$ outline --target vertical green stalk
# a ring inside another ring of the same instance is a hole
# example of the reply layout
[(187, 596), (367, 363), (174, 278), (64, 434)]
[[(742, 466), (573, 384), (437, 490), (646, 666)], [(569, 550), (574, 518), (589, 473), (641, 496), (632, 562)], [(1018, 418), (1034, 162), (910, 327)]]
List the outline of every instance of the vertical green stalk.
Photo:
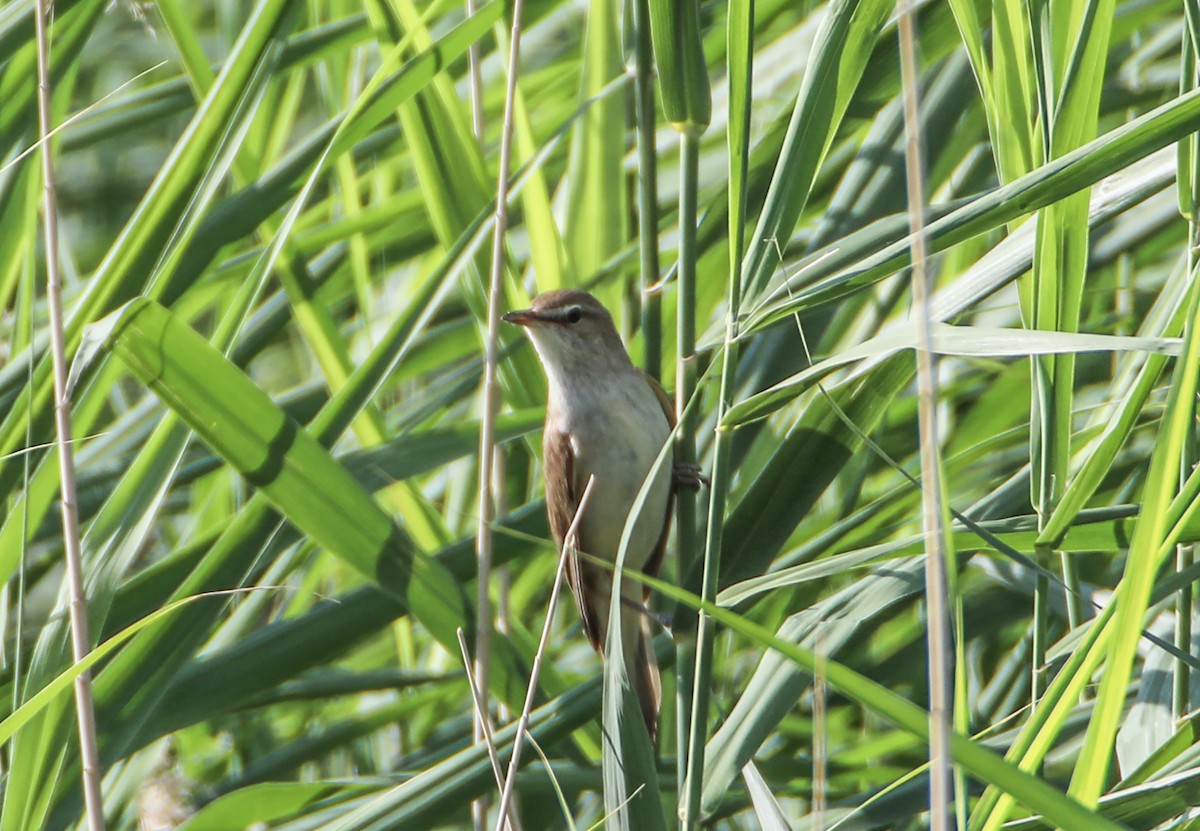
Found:
[[(1045, 669), (1048, 640), (1048, 598), (1049, 586), (1047, 577), (1039, 572), (1035, 579), (1031, 657), (1031, 699), (1032, 709), (1036, 709), (1038, 702), (1044, 693), (1046, 686), (1046, 676)], [(1039, 561), (1044, 563), (1046, 558), (1042, 550), (1037, 550), (1036, 555)], [(1039, 524), (1045, 521), (1039, 517)]]
[[(711, 95), (700, 35), (699, 0), (648, 0), (652, 44), (659, 75), (663, 107), (667, 120), (681, 135), (677, 309), (677, 355), (675, 397), (676, 417), (679, 425), (675, 458), (691, 464), (696, 458), (696, 420), (688, 406), (696, 387), (695, 327), (695, 287), (699, 138), (711, 120)], [(674, 623), (677, 652), (676, 668), (677, 694), (677, 772), (681, 794), (693, 767), (689, 761), (690, 736), (707, 722), (704, 711), (693, 712), (693, 682), (696, 665), (696, 616), (677, 606)], [(696, 494), (681, 488), (676, 498), (676, 527), (678, 578), (680, 586), (698, 571), (696, 548)], [(683, 819), (684, 828), (694, 828), (699, 821), (698, 812), (688, 811)], [(701, 784), (697, 777), (687, 801), (698, 803)], [(693, 585), (684, 587), (694, 591), (701, 587)], [(698, 720), (701, 726), (693, 728), (692, 720)]]
[[(993, 150), (1002, 183), (1011, 181), (1046, 160), (1063, 156), (1095, 134), (1100, 90), (1107, 53), (1113, 6), (1110, 0), (1086, 0), (1076, 3), (1055, 3), (1044, 0), (1009, 0), (991, 5), (991, 61), (976, 4), (950, 0), (982, 88)], [(1036, 253), (1031, 278), (1020, 281), (1022, 315), (1032, 329), (1077, 331), (1087, 256), (1087, 191), (1082, 191), (1040, 211)], [(1075, 356), (1059, 355), (1032, 359), (1030, 422), (1031, 499), (1042, 529), (1046, 528), (1068, 481)], [(1044, 686), (1041, 676), (1047, 639), (1046, 582), (1039, 578), (1034, 594), (1033, 703)], [(1063, 553), (1061, 560), (1067, 589), (1079, 585), (1074, 557)], [(1069, 589), (1067, 599), (1070, 621), (1082, 620), (1087, 611)], [(1054, 547), (1050, 544), (1038, 548), (1039, 561), (1048, 564)]]
[[(728, 306), (717, 416), (718, 425), (733, 403), (739, 354), (738, 342), (743, 263), (745, 252), (744, 233), (749, 153), (748, 142), (751, 106), (754, 0), (733, 0), (729, 6), (727, 37), (727, 56), (729, 95), (728, 143), (729, 163), (729, 273)], [(700, 818), (715, 631), (714, 619), (702, 612), (699, 617), (684, 786), (681, 798), (685, 828), (695, 827)], [(711, 477), (709, 508), (700, 596), (707, 602), (714, 602), (717, 593), (727, 496), (731, 479), (732, 430), (722, 427), (716, 432)], [(685, 137), (685, 147), (692, 141)], [(688, 157), (693, 166), (696, 158)]]
[[(1039, 0), (1031, 5), (1030, 20), (1039, 99), (1042, 109), (1044, 157), (1057, 159), (1095, 136), (1098, 121), (1100, 84), (1106, 64), (1113, 6), (1112, 0), (1093, 0), (1072, 4), (1054, 4)], [(1032, 296), (1026, 308), (1033, 329), (1078, 332), (1089, 249), (1088, 207), (1090, 191), (1086, 189), (1045, 207), (1040, 213), (1032, 275)], [(1031, 497), (1042, 528), (1056, 510), (1070, 475), (1071, 436), (1075, 371), (1075, 355), (1063, 354), (1033, 360), (1031, 463), (1033, 467)], [(1079, 583), (1074, 556), (1062, 555), (1065, 585), (1070, 589)], [(1069, 590), (1066, 598), (1073, 623), (1082, 617), (1082, 607)], [(1034, 659), (1040, 666), (1045, 656), (1035, 651)]]
[[(676, 450), (676, 459), (692, 461), (696, 453), (694, 408), (687, 407), (696, 387), (695, 344), (695, 307), (696, 183), (698, 176), (698, 136), (685, 133), (681, 141), (681, 186), (679, 200), (680, 243), (677, 274), (677, 354), (675, 396), (676, 416), (679, 426)], [(702, 725), (705, 720), (693, 712), (695, 693), (693, 686), (697, 664), (697, 616), (681, 606), (675, 615), (674, 630), (678, 654), (676, 659), (678, 749), (677, 772), (680, 776), (680, 788), (684, 790), (692, 767), (689, 759), (692, 749), (693, 722), (699, 718)], [(676, 532), (678, 579), (680, 585), (697, 575), (696, 493), (687, 488), (680, 488), (676, 495)], [(699, 818), (690, 812), (684, 819), (684, 828), (694, 828)], [(695, 590), (697, 586), (687, 584), (686, 589)], [(699, 800), (689, 794), (688, 801)], [(699, 783), (692, 787), (698, 793)]]
[[(1175, 646), (1182, 653), (1190, 655), (1192, 648), (1192, 619), (1194, 612), (1194, 585), (1189, 583), (1181, 587), (1176, 602)], [(1172, 706), (1174, 716), (1178, 721), (1191, 711), (1190, 692), (1191, 683), (1190, 666), (1182, 657), (1176, 657), (1174, 669)], [(1176, 559), (1177, 572), (1182, 572), (1194, 565), (1194, 546), (1190, 544), (1177, 546)], [(1185, 447), (1181, 474), (1185, 473), (1194, 457), (1194, 442), (1189, 442), (1190, 447)], [(1181, 485), (1186, 476), (1181, 475)]]
[[(1195, 278), (1197, 265), (1196, 249), (1200, 227), (1200, 214), (1196, 202), (1196, 160), (1200, 155), (1200, 134), (1193, 134), (1180, 144), (1182, 154), (1187, 154), (1186, 165), (1180, 164), (1179, 187), (1181, 202), (1186, 202), (1188, 213), (1188, 246), (1186, 254), (1188, 274)], [(1192, 621), (1194, 613), (1195, 596), (1193, 584), (1187, 583), (1180, 588), (1176, 601), (1174, 643), (1181, 653), (1190, 655), (1192, 651)], [(1183, 718), (1191, 709), (1191, 669), (1189, 663), (1181, 657), (1176, 657), (1174, 664), (1172, 708), (1175, 719)], [(1189, 431), (1183, 442), (1179, 473), (1181, 490), (1196, 458), (1195, 431)], [(1185, 69), (1184, 83), (1194, 86), (1197, 79), (1196, 74), (1194, 44), (1185, 33), (1184, 66), (1192, 65), (1191, 72)], [(1188, 569), (1194, 564), (1194, 545), (1184, 543), (1176, 548), (1176, 566), (1178, 573)], [(1196, 3), (1188, 3), (1190, 13)], [(1194, 20), (1189, 12), (1189, 25)]]
[(653, 93), (653, 59), (648, 0), (632, 0), (631, 6), (634, 28), (634, 82), (638, 168), (637, 188), (641, 285), (641, 327), (644, 351), (643, 368), (654, 379), (661, 380), (662, 362), (662, 333), (661, 295), (656, 286), (659, 278), (656, 129), (656, 117)]
[[(1045, 29), (1047, 6), (1043, 0), (990, 3), (990, 27), (976, 5), (966, 0), (951, 0), (951, 5), (981, 89), (993, 154), (1001, 182), (1009, 182), (1038, 166), (1048, 146), (1054, 92), (1046, 74), (1053, 63), (1046, 53), (1049, 35)], [(1047, 448), (1042, 439), (1049, 435), (1045, 363), (1032, 358), (1030, 421), (1031, 499), (1042, 524), (1045, 520), (1042, 498), (1050, 493), (1041, 476), (1048, 467), (1042, 455)], [(1042, 689), (1047, 637), (1046, 603), (1047, 581), (1039, 575), (1035, 580), (1030, 663), (1032, 685), (1031, 700), (1036, 703)], [(1033, 321), (1038, 294), (1034, 277), (1019, 281), (1022, 313), (1026, 321)], [(1036, 556), (1044, 564), (1049, 558), (1047, 551), (1039, 549)], [(1064, 558), (1064, 570), (1072, 567)]]
[[(1195, 600), (1194, 584), (1186, 583), (1180, 589), (1176, 601), (1174, 643), (1179, 652), (1185, 655), (1192, 655), (1192, 624)], [(1191, 666), (1183, 657), (1177, 657), (1174, 663), (1172, 708), (1175, 719), (1181, 719), (1191, 711)], [(1189, 217), (1187, 261), (1188, 274), (1195, 280), (1197, 234), (1200, 221), (1194, 199), (1194, 181), (1185, 183), (1181, 175), (1179, 185), (1180, 191), (1189, 190), (1191, 213)], [(1179, 475), (1180, 491), (1184, 488), (1197, 456), (1195, 431), (1191, 430), (1185, 435), (1182, 444)], [(1194, 562), (1194, 544), (1181, 544), (1176, 546), (1176, 570), (1180, 573), (1190, 569)], [(1190, 146), (1193, 160), (1197, 158), (1196, 151), (1200, 134), (1194, 134), (1185, 141)], [(1193, 403), (1192, 421), (1195, 416)], [(1194, 175), (1194, 167), (1188, 171)]]
[(1084, 620), (1086, 612), (1076, 560), (1076, 556), (1071, 552), (1061, 551), (1060, 559), (1065, 589), (1065, 596), (1068, 626), (1071, 629), (1075, 629)]
[[(1188, 274), (1194, 278), (1197, 266), (1196, 248), (1200, 237), (1200, 206), (1197, 201), (1200, 190), (1200, 133), (1193, 133), (1179, 143), (1178, 186), (1180, 209), (1188, 224), (1188, 245), (1186, 255)], [(1181, 92), (1188, 92), (1200, 84), (1200, 1), (1185, 0), (1184, 7), (1187, 25), (1183, 34), (1181, 62)], [(1175, 646), (1184, 654), (1192, 654), (1192, 622), (1195, 598), (1193, 585), (1189, 583), (1181, 587), (1176, 603)], [(1173, 711), (1176, 718), (1182, 718), (1190, 709), (1191, 672), (1188, 662), (1179, 657), (1175, 660), (1173, 684)], [(1196, 458), (1195, 433), (1190, 430), (1183, 444), (1180, 470), (1181, 488)], [(1181, 573), (1194, 563), (1194, 546), (1178, 545), (1176, 553), (1176, 567)]]
[(1187, 442), (1185, 437), (1194, 431), (1194, 406), (1200, 363), (1200, 297), (1192, 280), (1182, 349), (1174, 367), (1163, 414), (1157, 430), (1138, 515), (1118, 590), (1122, 594), (1110, 604), (1116, 608), (1105, 668), (1068, 793), (1090, 808), (1096, 804), (1107, 779), (1114, 739), (1118, 731), (1136, 661), (1142, 623), (1150, 606), (1155, 576), (1178, 538), (1171, 518), (1172, 507), (1178, 498), (1179, 462)]

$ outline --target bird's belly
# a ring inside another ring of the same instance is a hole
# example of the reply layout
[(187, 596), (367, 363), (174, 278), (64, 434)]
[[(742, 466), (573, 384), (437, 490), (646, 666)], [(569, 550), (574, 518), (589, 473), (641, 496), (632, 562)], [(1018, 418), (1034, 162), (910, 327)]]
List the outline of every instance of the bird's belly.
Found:
[[(581, 424), (572, 436), (581, 492), (589, 475), (595, 476), (595, 484), (580, 526), (580, 542), (583, 549), (594, 556), (615, 561), (619, 552), (623, 531), (642, 487), (669, 435), (668, 424), (654, 400), (652, 410), (636, 401), (633, 406), (609, 408), (607, 421), (601, 424)], [(641, 570), (656, 548), (665, 523), (671, 483), (671, 459), (669, 453), (654, 475), (642, 507), (635, 520), (626, 554), (625, 566)]]
[[(581, 545), (589, 554), (616, 562), (624, 529), (633, 510), (641, 486), (652, 465), (652, 461), (644, 466), (596, 465), (589, 472), (597, 478), (586, 512), (581, 522)], [(663, 470), (656, 475), (640, 511), (636, 516), (626, 554), (625, 566), (640, 570), (650, 558), (661, 535), (665, 521), (670, 482), (668, 464), (664, 464)]]

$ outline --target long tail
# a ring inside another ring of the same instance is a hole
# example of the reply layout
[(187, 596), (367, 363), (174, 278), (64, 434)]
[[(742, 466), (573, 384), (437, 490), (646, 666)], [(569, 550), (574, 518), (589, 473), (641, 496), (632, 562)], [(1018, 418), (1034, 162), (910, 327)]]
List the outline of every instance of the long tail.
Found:
[(627, 650), (627, 669), (632, 686), (637, 696), (652, 744), (656, 742), (661, 699), (661, 684), (656, 655), (653, 647), (649, 616), (645, 614), (633, 614), (627, 611), (623, 616), (623, 626), (627, 635), (626, 643), (634, 647)]

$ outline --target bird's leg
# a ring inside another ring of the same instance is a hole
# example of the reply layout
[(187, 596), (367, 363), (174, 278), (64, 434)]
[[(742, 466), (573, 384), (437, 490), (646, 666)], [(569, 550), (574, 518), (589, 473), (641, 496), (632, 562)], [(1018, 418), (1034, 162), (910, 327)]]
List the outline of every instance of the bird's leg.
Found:
[(695, 464), (674, 464), (672, 472), (672, 484), (676, 489), (686, 487), (698, 492), (704, 487), (709, 486), (710, 482), (700, 466)]

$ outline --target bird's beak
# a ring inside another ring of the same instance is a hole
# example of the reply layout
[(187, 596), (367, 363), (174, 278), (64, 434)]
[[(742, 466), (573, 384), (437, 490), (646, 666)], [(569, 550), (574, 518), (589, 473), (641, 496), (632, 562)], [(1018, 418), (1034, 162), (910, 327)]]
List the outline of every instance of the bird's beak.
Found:
[(526, 309), (509, 312), (503, 315), (502, 319), (507, 322), (523, 327), (527, 327), (535, 325), (541, 320), (541, 316), (535, 311), (531, 309)]

